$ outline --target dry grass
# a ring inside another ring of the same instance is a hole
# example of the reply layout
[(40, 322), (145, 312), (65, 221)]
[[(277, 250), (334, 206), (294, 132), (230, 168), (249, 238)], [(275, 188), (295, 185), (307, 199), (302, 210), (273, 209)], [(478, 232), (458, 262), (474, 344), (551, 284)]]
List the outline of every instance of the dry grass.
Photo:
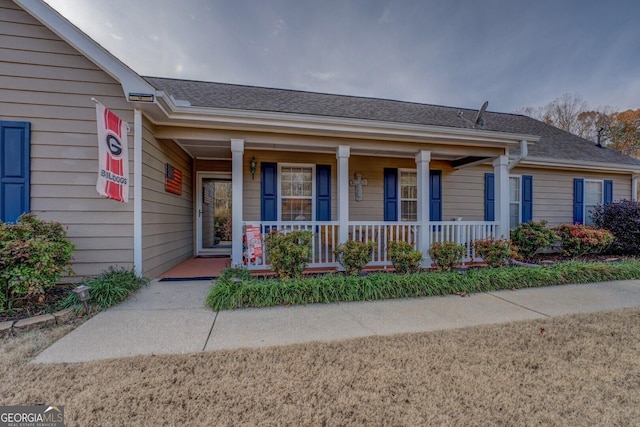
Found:
[(1, 362), (0, 404), (20, 404), (41, 403), (65, 405), (67, 426), (222, 425), (580, 425), (635, 425), (640, 418), (640, 308), (609, 312), (430, 333), (367, 338), (333, 343), (318, 343), (252, 350), (225, 351), (179, 356), (139, 357), (72, 365), (25, 365), (24, 358), (32, 355), (31, 344), (12, 341), (2, 344)]

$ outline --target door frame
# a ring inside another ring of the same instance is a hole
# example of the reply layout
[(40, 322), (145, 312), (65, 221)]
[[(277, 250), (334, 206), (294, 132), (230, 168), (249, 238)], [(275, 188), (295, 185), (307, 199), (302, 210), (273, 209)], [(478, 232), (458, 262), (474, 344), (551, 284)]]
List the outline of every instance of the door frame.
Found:
[(195, 255), (197, 256), (210, 254), (215, 252), (215, 250), (206, 249), (202, 247), (202, 211), (203, 199), (202, 188), (204, 179), (212, 179), (232, 182), (232, 174), (224, 172), (212, 172), (200, 171), (196, 173), (196, 180), (197, 186), (195, 190), (196, 193), (195, 198), (196, 202), (194, 215), (194, 219), (196, 227)]

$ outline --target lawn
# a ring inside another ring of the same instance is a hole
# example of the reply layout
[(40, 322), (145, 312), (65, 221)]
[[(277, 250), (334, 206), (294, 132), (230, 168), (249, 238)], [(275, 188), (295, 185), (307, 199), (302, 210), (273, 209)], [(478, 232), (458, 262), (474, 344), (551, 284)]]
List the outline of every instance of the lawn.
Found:
[(329, 343), (312, 343), (280, 347), (201, 353), (184, 356), (147, 356), (89, 363), (58, 365), (32, 365), (25, 362), (50, 341), (66, 331), (54, 329), (4, 341), (0, 346), (0, 404), (65, 404), (67, 426), (152, 425), (446, 425), (634, 425), (640, 418), (640, 307), (624, 310), (436, 332), (356, 339)]

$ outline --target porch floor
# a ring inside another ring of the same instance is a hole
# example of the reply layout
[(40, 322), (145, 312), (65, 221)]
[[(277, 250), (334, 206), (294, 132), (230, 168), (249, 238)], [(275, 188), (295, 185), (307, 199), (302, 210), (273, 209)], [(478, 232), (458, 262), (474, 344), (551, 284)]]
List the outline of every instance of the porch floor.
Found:
[(219, 276), (224, 269), (230, 266), (230, 257), (193, 257), (176, 266), (159, 276), (158, 279), (165, 281), (195, 280), (200, 279), (211, 279)]

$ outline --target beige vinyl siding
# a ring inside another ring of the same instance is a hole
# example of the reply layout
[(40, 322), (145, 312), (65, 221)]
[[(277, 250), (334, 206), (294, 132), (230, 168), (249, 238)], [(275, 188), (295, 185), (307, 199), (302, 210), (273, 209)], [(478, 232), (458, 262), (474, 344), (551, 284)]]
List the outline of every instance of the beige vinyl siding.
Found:
[(555, 226), (573, 222), (573, 187), (575, 178), (593, 179), (602, 180), (609, 179), (613, 181), (613, 200), (631, 199), (631, 175), (609, 174), (592, 172), (516, 167), (510, 172), (515, 175), (533, 175), (533, 194), (534, 198), (533, 209), (533, 221), (547, 220), (550, 226)]
[[(98, 164), (95, 105), (90, 98), (95, 97), (126, 121), (133, 124), (133, 111), (125, 100), (119, 84), (99, 68), (13, 3), (6, 0), (0, 0), (0, 120), (31, 122), (31, 210), (41, 218), (60, 222), (68, 228), (68, 235), (76, 246), (73, 268), (78, 276), (96, 275), (110, 266), (133, 267), (133, 187), (130, 185), (130, 203), (124, 204), (99, 197), (95, 188)], [(130, 181), (133, 185), (133, 134), (129, 133)]]
[[(153, 135), (153, 125), (145, 118), (143, 122), (143, 166), (142, 179), (143, 197), (142, 206), (143, 216), (142, 239), (143, 253), (143, 274), (151, 278), (158, 275), (192, 256), (194, 252), (192, 163), (191, 158), (173, 141), (157, 140)], [(176, 195), (165, 191), (165, 163), (169, 163), (182, 172), (182, 195)]]

